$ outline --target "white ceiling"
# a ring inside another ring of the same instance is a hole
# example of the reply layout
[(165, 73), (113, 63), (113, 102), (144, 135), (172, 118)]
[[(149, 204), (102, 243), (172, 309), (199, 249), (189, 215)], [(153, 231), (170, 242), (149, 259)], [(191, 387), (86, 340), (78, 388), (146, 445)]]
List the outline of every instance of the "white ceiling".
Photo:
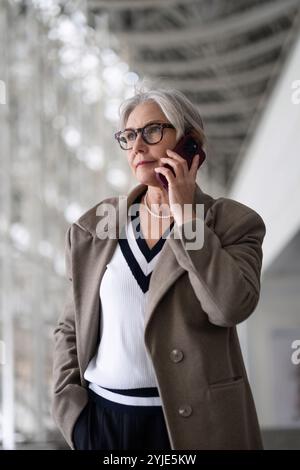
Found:
[(197, 105), (202, 115), (209, 143), (207, 164), (210, 178), (214, 179), (226, 189), (231, 185), (233, 175), (243, 158), (246, 149), (245, 145), (255, 131), (255, 124), (276, 81), (299, 27), (300, 0), (214, 0), (167, 0), (163, 2), (155, 0), (88, 0), (89, 22), (95, 29), (100, 28), (104, 18), (111, 34), (118, 38), (117, 52), (140, 76), (158, 79), (159, 83), (180, 89)]

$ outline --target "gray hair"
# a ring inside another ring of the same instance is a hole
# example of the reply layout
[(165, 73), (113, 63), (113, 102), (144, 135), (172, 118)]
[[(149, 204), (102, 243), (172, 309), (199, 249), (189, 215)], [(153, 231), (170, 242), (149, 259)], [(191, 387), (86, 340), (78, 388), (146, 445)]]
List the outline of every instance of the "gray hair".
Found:
[(186, 132), (192, 132), (200, 141), (202, 145), (205, 144), (206, 140), (202, 118), (198, 110), (192, 102), (179, 90), (173, 89), (156, 88), (144, 91), (142, 90), (136, 90), (135, 95), (123, 101), (119, 108), (119, 129), (123, 130), (125, 127), (130, 114), (134, 109), (138, 105), (149, 101), (157, 103), (171, 124), (173, 124), (176, 129), (176, 143)]

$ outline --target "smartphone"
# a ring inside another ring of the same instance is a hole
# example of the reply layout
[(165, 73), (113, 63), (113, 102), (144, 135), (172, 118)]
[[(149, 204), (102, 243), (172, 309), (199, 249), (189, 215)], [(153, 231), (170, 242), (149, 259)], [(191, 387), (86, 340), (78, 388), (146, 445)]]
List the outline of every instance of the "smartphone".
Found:
[[(187, 161), (189, 170), (191, 166), (193, 158), (196, 154), (199, 154), (199, 158), (198, 169), (206, 158), (206, 154), (199, 141), (191, 134), (187, 133), (178, 141), (173, 150), (175, 152), (179, 154), (183, 158)], [(164, 186), (164, 188), (168, 190), (168, 182), (165, 176), (161, 174), (156, 173), (156, 177), (160, 183)], [(175, 172), (171, 166), (167, 164), (162, 165), (167, 168), (171, 169), (175, 177)]]

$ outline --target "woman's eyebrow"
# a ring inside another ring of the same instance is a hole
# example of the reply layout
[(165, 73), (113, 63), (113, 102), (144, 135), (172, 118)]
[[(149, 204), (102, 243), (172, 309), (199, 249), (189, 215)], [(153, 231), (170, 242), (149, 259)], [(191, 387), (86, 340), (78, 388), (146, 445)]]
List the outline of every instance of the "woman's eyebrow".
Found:
[[(161, 119), (155, 119), (157, 120), (152, 120), (147, 122), (142, 126), (139, 127), (144, 127), (149, 124), (154, 123), (159, 123), (164, 121)], [(125, 129), (136, 129), (137, 127), (136, 128), (132, 127), (128, 127)]]
[(144, 124), (146, 125), (152, 123), (158, 123), (162, 121), (162, 119), (155, 119), (157, 120), (152, 120)]

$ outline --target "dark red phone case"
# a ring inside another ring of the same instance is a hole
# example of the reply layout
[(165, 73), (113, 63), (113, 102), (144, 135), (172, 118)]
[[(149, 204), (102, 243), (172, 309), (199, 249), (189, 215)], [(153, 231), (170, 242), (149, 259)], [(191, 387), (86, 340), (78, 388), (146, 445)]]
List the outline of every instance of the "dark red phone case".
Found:
[[(173, 150), (186, 160), (188, 164), (189, 170), (192, 164), (193, 157), (198, 153), (200, 158), (199, 157), (198, 169), (204, 161), (206, 157), (206, 153), (205, 152), (198, 141), (189, 133), (182, 137), (176, 145)], [(164, 186), (165, 189), (168, 189), (168, 182), (165, 176), (157, 172), (156, 177), (160, 183)], [(162, 165), (167, 168), (171, 169), (175, 177), (175, 172), (171, 166), (167, 164)]]

